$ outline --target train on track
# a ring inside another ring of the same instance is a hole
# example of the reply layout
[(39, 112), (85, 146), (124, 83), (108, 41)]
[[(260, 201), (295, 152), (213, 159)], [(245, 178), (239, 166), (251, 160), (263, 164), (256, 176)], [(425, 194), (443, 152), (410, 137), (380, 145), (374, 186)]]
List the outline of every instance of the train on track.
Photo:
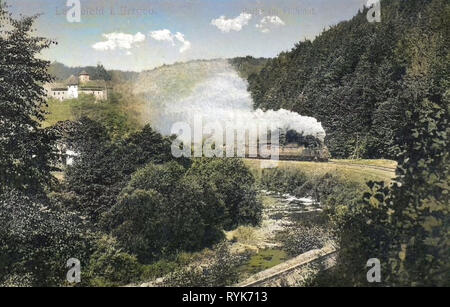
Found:
[[(293, 143), (294, 144), (290, 144), (282, 145), (275, 147), (267, 146), (267, 152), (278, 152), (278, 160), (285, 161), (300, 161), (323, 162), (328, 162), (331, 157), (327, 147), (323, 143), (319, 146), (307, 147)], [(252, 148), (246, 145), (246, 155), (245, 155), (247, 159), (270, 159), (273, 157), (271, 156), (261, 154), (260, 148)]]
[[(322, 137), (310, 135), (305, 135), (293, 130), (280, 130), (278, 144), (272, 147), (271, 143), (267, 145), (266, 151), (271, 151), (271, 148), (279, 154), (279, 160), (298, 161), (305, 161), (328, 162), (331, 157), (330, 153), (324, 142), (324, 138)], [(247, 143), (246, 148), (246, 157), (252, 159), (271, 159), (260, 154), (261, 145), (254, 145), (251, 149)], [(258, 155), (254, 155), (257, 151)], [(251, 151), (252, 155), (249, 154)]]

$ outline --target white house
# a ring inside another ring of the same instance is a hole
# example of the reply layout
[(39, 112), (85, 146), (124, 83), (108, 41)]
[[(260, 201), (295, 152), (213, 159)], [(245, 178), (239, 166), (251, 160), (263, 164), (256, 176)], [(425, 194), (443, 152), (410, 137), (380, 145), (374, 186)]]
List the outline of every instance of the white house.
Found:
[(102, 101), (107, 100), (108, 96), (108, 87), (106, 81), (102, 80), (90, 80), (90, 75), (84, 71), (80, 73), (78, 78), (72, 75), (65, 82), (61, 83), (50, 83), (45, 85), (44, 87), (47, 93), (47, 96), (61, 101), (78, 98), (80, 94), (93, 95), (96, 100)]

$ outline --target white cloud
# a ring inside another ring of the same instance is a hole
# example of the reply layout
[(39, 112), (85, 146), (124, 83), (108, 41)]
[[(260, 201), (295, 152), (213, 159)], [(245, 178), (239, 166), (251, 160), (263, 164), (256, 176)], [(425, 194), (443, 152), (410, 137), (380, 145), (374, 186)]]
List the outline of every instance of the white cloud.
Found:
[(286, 25), (285, 23), (280, 17), (276, 16), (264, 16), (266, 17), (262, 18), (259, 24), (256, 24), (256, 28), (261, 29), (259, 30), (263, 33), (269, 33), (272, 28), (284, 26)]
[(171, 42), (173, 46), (174, 44), (173, 36), (171, 32), (171, 31), (167, 29), (162, 29), (164, 30), (159, 30), (150, 32), (150, 36), (154, 39), (158, 41), (164, 41)]
[(106, 41), (98, 42), (92, 45), (92, 48), (96, 50), (101, 51), (120, 49), (131, 49), (134, 44), (145, 41), (145, 35), (139, 32), (134, 35), (123, 33), (113, 32), (111, 33), (101, 35), (106, 39)]
[(240, 15), (233, 19), (228, 19), (224, 16), (219, 17), (218, 19), (212, 19), (211, 24), (215, 26), (220, 30), (225, 33), (229, 33), (231, 31), (241, 31), (244, 26), (248, 25), (248, 24), (252, 17), (252, 15), (247, 13), (241, 13)]
[(169, 42), (174, 46), (176, 45), (174, 40), (176, 40), (182, 44), (179, 50), (180, 53), (183, 53), (191, 48), (192, 44), (188, 41), (186, 40), (184, 34), (177, 32), (176, 34), (172, 34), (170, 30), (166, 29), (162, 30), (159, 30), (150, 32), (150, 36), (154, 39), (158, 41), (162, 41)]
[(182, 53), (190, 49), (191, 47), (191, 43), (185, 39), (183, 34), (179, 32), (178, 31), (175, 35), (175, 38), (180, 42), (183, 44), (180, 49), (180, 53)]

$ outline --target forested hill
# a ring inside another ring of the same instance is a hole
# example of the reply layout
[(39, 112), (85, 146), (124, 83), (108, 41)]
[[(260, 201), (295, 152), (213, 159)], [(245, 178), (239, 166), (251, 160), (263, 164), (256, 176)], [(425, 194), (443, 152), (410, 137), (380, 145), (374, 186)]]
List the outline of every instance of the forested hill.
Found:
[(312, 116), (321, 121), (327, 132), (327, 144), (334, 157), (350, 157), (393, 158), (397, 154), (401, 140), (408, 136), (396, 137), (404, 124), (406, 111), (417, 108), (425, 98), (443, 106), (448, 96), (450, 69), (450, 0), (383, 0), (381, 4), (381, 23), (369, 23), (366, 18), (367, 10), (358, 13), (352, 20), (340, 23), (325, 31), (312, 41), (299, 42), (290, 52), (281, 53), (277, 58), (269, 60), (260, 73), (255, 73), (249, 76), (249, 88), (252, 93), (256, 107), (264, 109), (276, 109), (283, 108), (295, 111), (303, 115)]

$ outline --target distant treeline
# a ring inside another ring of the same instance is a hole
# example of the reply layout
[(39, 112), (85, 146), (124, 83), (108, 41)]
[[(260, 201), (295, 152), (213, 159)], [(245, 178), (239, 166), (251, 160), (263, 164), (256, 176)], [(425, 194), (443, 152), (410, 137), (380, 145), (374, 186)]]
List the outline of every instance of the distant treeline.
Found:
[[(325, 31), (312, 41), (299, 42), (290, 52), (284, 52), (274, 59), (270, 59), (260, 72), (256, 71), (249, 74), (249, 85), (256, 107), (264, 109), (288, 109), (307, 116), (312, 116), (321, 121), (327, 133), (326, 143), (334, 157), (375, 158), (395, 158), (403, 141), (407, 136), (398, 134), (405, 120), (407, 111), (412, 111), (412, 102), (428, 99), (442, 105), (442, 97), (449, 87), (450, 65), (449, 54), (450, 22), (450, 12), (448, 8), (448, 1), (442, 0), (382, 0), (381, 5), (381, 23), (371, 23), (366, 20), (367, 9), (357, 14), (352, 20), (339, 23)], [(251, 58), (240, 58), (233, 61), (244, 74), (248, 71), (248, 67), (257, 67), (258, 60)]]
[(86, 71), (90, 76), (92, 80), (102, 80), (118, 82), (122, 82), (131, 81), (138, 77), (139, 73), (130, 71), (110, 70), (106, 70), (102, 64), (98, 64), (97, 66), (75, 67), (69, 67), (61, 63), (57, 62), (53, 62), (49, 68), (49, 73), (54, 77), (56, 81), (62, 81), (68, 79), (72, 75), (78, 76), (82, 71)]
[(229, 62), (232, 66), (236, 68), (243, 78), (248, 78), (250, 75), (259, 73), (265, 66), (268, 62), (270, 60), (266, 58), (256, 58), (249, 56), (245, 57), (237, 57), (229, 60)]

